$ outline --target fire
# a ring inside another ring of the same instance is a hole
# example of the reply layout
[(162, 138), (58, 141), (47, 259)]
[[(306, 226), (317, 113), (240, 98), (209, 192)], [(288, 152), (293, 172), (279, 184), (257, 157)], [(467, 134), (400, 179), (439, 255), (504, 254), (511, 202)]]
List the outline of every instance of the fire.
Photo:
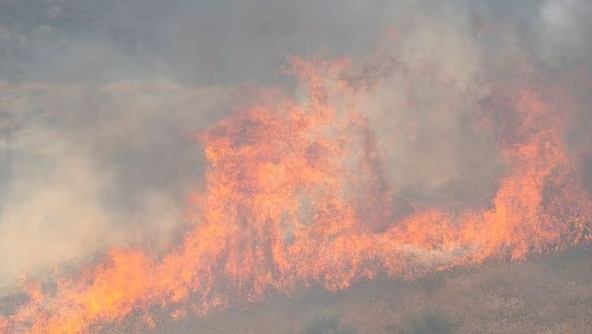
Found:
[(54, 286), (28, 285), (29, 302), (0, 320), (0, 333), (36, 333), (59, 334), (90, 333), (119, 324), (132, 317), (143, 319), (145, 326), (156, 326), (155, 310), (164, 311), (175, 319), (190, 313), (202, 314), (215, 309), (259, 301), (272, 292), (289, 294), (312, 284), (319, 284), (333, 291), (347, 288), (353, 283), (380, 274), (414, 276), (465, 264), (476, 264), (493, 257), (521, 259), (530, 253), (554, 250), (570, 244), (589, 242), (591, 203), (586, 191), (578, 186), (572, 159), (563, 144), (566, 99), (543, 84), (518, 83), (510, 87), (493, 87), (497, 107), (483, 107), (485, 116), (477, 125), (497, 138), (502, 158), (509, 171), (502, 179), (490, 205), (479, 209), (467, 208), (458, 212), (416, 204), (412, 213), (397, 221), (392, 221), (391, 199), (398, 189), (385, 178), (382, 151), (369, 124), (363, 101), (373, 89), (372, 83), (351, 83), (346, 74), (351, 65), (344, 59), (331, 62), (293, 59), (294, 72), (307, 89), (306, 99), (290, 99), (277, 91), (263, 92), (256, 104), (248, 106), (199, 135), (208, 164), (202, 188), (193, 195), (187, 215), (194, 221), (181, 244), (163, 256), (154, 256), (137, 249), (114, 249), (101, 261), (76, 274), (60, 277)]

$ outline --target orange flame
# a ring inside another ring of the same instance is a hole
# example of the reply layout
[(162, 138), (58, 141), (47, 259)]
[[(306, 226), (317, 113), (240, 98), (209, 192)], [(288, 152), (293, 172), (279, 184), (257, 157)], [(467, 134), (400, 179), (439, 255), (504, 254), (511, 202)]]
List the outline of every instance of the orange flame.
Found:
[(293, 60), (295, 72), (308, 89), (307, 100), (299, 102), (289, 99), (276, 92), (263, 93), (259, 104), (247, 108), (215, 125), (200, 135), (208, 163), (202, 192), (195, 194), (189, 215), (197, 220), (180, 247), (159, 259), (134, 249), (113, 249), (103, 261), (72, 277), (62, 278), (54, 288), (31, 285), (29, 302), (9, 316), (0, 319), (0, 333), (29, 333), (68, 334), (96, 332), (135, 316), (144, 319), (146, 326), (155, 326), (154, 309), (163, 309), (176, 319), (189, 312), (201, 314), (217, 308), (261, 300), (269, 292), (291, 293), (310, 284), (320, 284), (331, 290), (345, 289), (354, 282), (381, 273), (412, 276), (461, 264), (479, 263), (491, 257), (523, 258), (529, 253), (557, 249), (568, 243), (589, 242), (589, 219), (592, 208), (588, 195), (574, 180), (574, 169), (561, 140), (565, 101), (541, 87), (523, 85), (502, 89), (500, 101), (505, 107), (491, 113), (515, 112), (506, 123), (482, 127), (497, 136), (502, 157), (511, 170), (503, 179), (490, 206), (454, 214), (438, 208), (421, 209), (396, 222), (390, 222), (390, 199), (395, 191), (382, 176), (380, 151), (359, 102), (373, 87), (352, 87), (342, 76), (349, 66), (346, 60), (329, 62)]

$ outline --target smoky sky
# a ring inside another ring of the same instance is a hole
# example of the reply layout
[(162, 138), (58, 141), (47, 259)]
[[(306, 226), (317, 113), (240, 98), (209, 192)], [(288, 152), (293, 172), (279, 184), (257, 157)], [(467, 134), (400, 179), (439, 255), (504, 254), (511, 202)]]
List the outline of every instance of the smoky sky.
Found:
[[(584, 0), (509, 1), (477, 0), (318, 1), (232, 0), (215, 1), (95, 0), (0, 0), (0, 154), (0, 284), (26, 272), (79, 258), (115, 243), (124, 243), (153, 234), (164, 240), (183, 222), (184, 201), (203, 175), (204, 163), (196, 133), (233, 112), (244, 97), (244, 85), (284, 88), (289, 96), (297, 90), (295, 81), (281, 72), (290, 56), (350, 57), (355, 64), (373, 63), (367, 58), (380, 59), (377, 66), (361, 66), (356, 70), (380, 83), (364, 105), (385, 157), (385, 176), (401, 190), (397, 195), (440, 205), (452, 199), (479, 203), (488, 202), (505, 167), (499, 162), (495, 140), (475, 130), (468, 120), (478, 102), (487, 94), (481, 83), (484, 73), (502, 73), (510, 61), (523, 53), (530, 54), (538, 66), (552, 73), (576, 69), (587, 75), (592, 69), (592, 5)], [(582, 179), (589, 180), (592, 173), (592, 117), (587, 103), (573, 111), (569, 141), (581, 154)], [(412, 131), (405, 124), (416, 124), (414, 140), (395, 136)]]
[[(187, 83), (200, 84), (233, 84), (246, 81), (269, 81), (283, 79), (278, 70), (289, 54), (335, 56), (346, 55), (354, 57), (366, 54), (381, 41), (389, 29), (405, 29), (401, 22), (417, 20), (424, 14), (445, 18), (447, 22), (468, 21), (465, 28), (477, 34), (488, 29), (497, 30), (483, 46), (495, 53), (504, 47), (505, 38), (515, 38), (525, 47), (532, 49), (542, 60), (550, 63), (562, 61), (587, 61), (586, 55), (591, 47), (586, 35), (590, 28), (591, 4), (581, 0), (513, 1), (467, 0), (423, 1), (315, 1), (227, 0), (211, 2), (205, 1), (174, 0), (165, 2), (151, 0), (62, 1), (27, 0), (23, 1), (2, 1), (0, 13), (3, 24), (0, 71), (5, 77), (100, 80), (115, 76), (149, 76), (163, 74)], [(503, 28), (511, 29), (513, 36), (501, 37)]]

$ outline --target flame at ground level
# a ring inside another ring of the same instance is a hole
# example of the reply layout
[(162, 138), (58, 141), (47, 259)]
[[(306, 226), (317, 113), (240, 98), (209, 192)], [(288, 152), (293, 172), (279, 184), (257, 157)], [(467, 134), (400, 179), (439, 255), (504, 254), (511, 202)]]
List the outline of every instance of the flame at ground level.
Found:
[(556, 87), (541, 80), (506, 83), (504, 88), (491, 87), (498, 108), (484, 107), (475, 126), (497, 138), (501, 159), (509, 168), (499, 183), (491, 204), (480, 208), (466, 208), (455, 211), (418, 204), (403, 218), (392, 222), (392, 199), (398, 188), (385, 177), (384, 150), (377, 142), (364, 107), (374, 87), (371, 83), (347, 81), (348, 61), (328, 62), (293, 59), (294, 71), (307, 89), (306, 100), (296, 101), (276, 92), (264, 92), (256, 104), (248, 106), (200, 134), (208, 164), (202, 190), (195, 193), (188, 214), (195, 223), (185, 236), (182, 245), (158, 259), (140, 250), (114, 248), (104, 260), (72, 276), (61, 277), (55, 286), (28, 285), (30, 301), (9, 316), (0, 319), (0, 333), (36, 333), (67, 334), (96, 332), (132, 316), (141, 317), (147, 326), (155, 326), (154, 311), (159, 308), (175, 319), (189, 313), (203, 313), (218, 308), (261, 300), (269, 292), (291, 293), (309, 284), (320, 284), (331, 290), (345, 289), (353, 282), (385, 272), (390, 275), (413, 276), (462, 264), (476, 264), (493, 257), (520, 259), (531, 252), (541, 252), (590, 241), (589, 224), (592, 208), (588, 192), (579, 185), (573, 161), (562, 140), (569, 101)]

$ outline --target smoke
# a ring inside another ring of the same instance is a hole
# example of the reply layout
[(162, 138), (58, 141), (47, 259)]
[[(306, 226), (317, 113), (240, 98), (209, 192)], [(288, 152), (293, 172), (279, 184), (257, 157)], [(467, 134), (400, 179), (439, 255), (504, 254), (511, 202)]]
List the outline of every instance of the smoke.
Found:
[(562, 1), (547, 1), (541, 9), (541, 15), (546, 27), (543, 31), (549, 42), (545, 55), (565, 67), (571, 66), (573, 71), (578, 72), (578, 76), (586, 78), (578, 83), (579, 87), (573, 87), (573, 96), (579, 103), (574, 105), (571, 115), (570, 126), (566, 139), (574, 154), (580, 176), (580, 180), (586, 189), (591, 193), (592, 167), (592, 103), (590, 99), (590, 92), (592, 88), (588, 80), (592, 70), (592, 64), (590, 56), (592, 52), (592, 43), (588, 37), (592, 30), (592, 22), (589, 18), (592, 13), (592, 6), (589, 2), (574, 0), (564, 0)]
[(475, 129), (474, 121), (479, 101), (484, 97), (486, 92), (479, 79), (483, 74), (483, 50), (478, 46), (470, 20), (469, 8), (460, 4), (439, 6), (435, 12), (419, 6), (395, 16), (392, 26), (398, 37), (389, 53), (397, 62), (387, 74), (378, 80), (377, 87), (369, 97), (368, 113), (384, 153), (388, 177), (394, 185), (399, 200), (420, 201), (432, 205), (452, 204), (458, 201), (471, 205), (484, 205), (496, 191), (495, 185), (502, 168), (498, 161), (496, 143), (486, 131)]
[[(395, 216), (405, 215), (402, 203), (425, 202), (430, 205), (483, 205), (495, 193), (497, 181), (506, 171), (499, 158), (497, 145), (491, 135), (475, 126), (475, 112), (491, 88), (483, 83), (489, 75), (508, 75), (508, 68), (527, 53), (551, 71), (578, 68), (589, 74), (592, 45), (588, 38), (592, 30), (590, 5), (585, 0), (509, 1), (408, 1), (274, 1), (270, 0), (224, 1), (115, 1), (0, 1), (0, 77), (2, 84), (0, 115), (2, 166), (0, 180), (0, 282), (8, 282), (23, 274), (80, 258), (115, 244), (124, 245), (151, 235), (161, 247), (184, 223), (183, 209), (188, 193), (198, 185), (204, 166), (195, 134), (230, 113), (243, 97), (245, 83), (296, 90), (295, 83), (280, 73), (288, 55), (333, 57), (345, 55), (361, 66), (351, 70), (375, 85), (363, 104), (384, 159), (385, 179), (395, 186)], [(566, 137), (581, 157), (582, 178), (588, 180), (592, 174), (592, 115), (587, 107), (572, 111), (573, 125)]]
[(540, 15), (544, 24), (542, 31), (543, 37), (547, 43), (545, 52), (556, 58), (562, 58), (566, 61), (590, 62), (586, 59), (592, 50), (592, 43), (586, 36), (592, 29), (592, 23), (589, 18), (592, 13), (592, 5), (587, 2), (579, 0), (557, 0), (553, 1), (546, 1), (540, 10)]
[(110, 245), (136, 244), (141, 241), (156, 250), (163, 246), (185, 219), (183, 209), (190, 191), (197, 185), (202, 165), (196, 133), (224, 113), (217, 109), (229, 94), (227, 90), (212, 88), (205, 90), (183, 87), (169, 81), (135, 82), (120, 81), (97, 86), (92, 84), (53, 84), (19, 85), (5, 95), (6, 118), (11, 115), (13, 127), (6, 130), (2, 191), (2, 211), (0, 228), (2, 259), (1, 278), (9, 280), (32, 271), (83, 258)]

